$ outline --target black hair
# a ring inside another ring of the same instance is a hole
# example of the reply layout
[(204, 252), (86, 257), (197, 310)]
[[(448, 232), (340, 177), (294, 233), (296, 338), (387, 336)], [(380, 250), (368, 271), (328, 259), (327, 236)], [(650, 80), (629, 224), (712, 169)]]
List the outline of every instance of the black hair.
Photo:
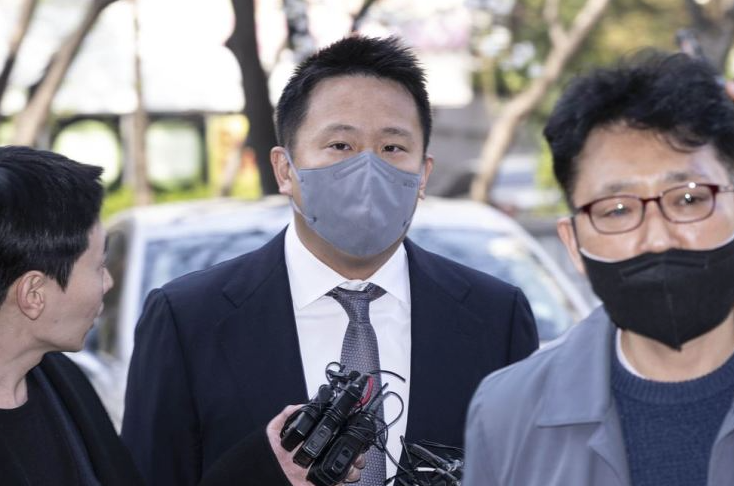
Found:
[(359, 36), (351, 36), (342, 39), (320, 50), (299, 64), (280, 96), (276, 112), (276, 126), (279, 144), (287, 148), (292, 148), (296, 140), (296, 133), (307, 113), (310, 94), (318, 83), (326, 79), (341, 76), (369, 76), (388, 79), (399, 83), (411, 94), (416, 104), (424, 139), (424, 152), (429, 143), (432, 121), (431, 109), (425, 84), (425, 75), (416, 58), (409, 49), (401, 44), (396, 37), (374, 38)]
[(729, 172), (734, 171), (734, 105), (717, 79), (717, 73), (709, 63), (682, 53), (669, 53), (648, 49), (637, 53), (614, 68), (597, 69), (571, 82), (556, 105), (545, 127), (544, 135), (550, 146), (553, 158), (554, 172), (569, 204), (573, 208), (572, 196), (578, 172), (578, 158), (592, 130), (618, 124), (639, 130), (646, 130), (660, 135), (676, 150), (693, 150), (709, 143)]
[(89, 246), (89, 234), (98, 220), (104, 192), (100, 179), (102, 168), (76, 162), (56, 153), (18, 146), (0, 147), (0, 305), (4, 302), (9, 288), (18, 278), (28, 271), (37, 270), (54, 279), (62, 289), (66, 288), (74, 264)]

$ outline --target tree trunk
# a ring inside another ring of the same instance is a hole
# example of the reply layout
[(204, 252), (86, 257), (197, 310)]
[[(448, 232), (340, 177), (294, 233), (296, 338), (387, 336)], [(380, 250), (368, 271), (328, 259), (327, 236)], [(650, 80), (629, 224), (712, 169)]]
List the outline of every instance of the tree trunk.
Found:
[(137, 103), (132, 122), (133, 127), (132, 146), (132, 155), (134, 168), (133, 187), (134, 201), (137, 206), (150, 205), (153, 201), (152, 191), (148, 182), (146, 140), (146, 134), (149, 123), (144, 101), (142, 69), (140, 51), (139, 0), (134, 0), (133, 10), (134, 38), (135, 45), (134, 54), (135, 88)]
[[(268, 79), (260, 61), (256, 35), (254, 0), (232, 0), (236, 21), (234, 31), (225, 44), (234, 53), (240, 68), (245, 98), (245, 104), (244, 113), (249, 122), (249, 129), (244, 145), (254, 150), (263, 194), (274, 194), (278, 192), (278, 187), (270, 163), (270, 149), (277, 144), (273, 116), (273, 108), (270, 101), (268, 87)], [(228, 185), (228, 181), (223, 181), (224, 185)]]
[[(498, 115), (492, 124), (487, 138), (483, 146), (479, 169), (472, 181), (470, 193), (472, 200), (488, 202), (489, 189), (493, 182), (502, 159), (512, 143), (517, 127), (536, 108), (553, 84), (558, 80), (564, 68), (579, 49), (581, 45), (599, 21), (610, 0), (588, 0), (576, 16), (570, 29), (566, 32), (558, 21), (557, 16), (552, 13), (553, 21), (549, 27), (549, 31), (552, 41), (551, 49), (544, 63), (542, 75), (532, 81), (526, 89), (515, 96), (501, 108)], [(557, 3), (553, 2), (557, 8)]]
[(378, 0), (364, 0), (361, 8), (353, 17), (351, 29), (351, 32), (357, 32), (361, 24), (369, 10), (372, 6)]
[(315, 44), (309, 30), (308, 7), (306, 0), (283, 0), (283, 7), (286, 15), (287, 25), (287, 45), (293, 53), (295, 62), (299, 63), (311, 54), (315, 49)]
[(694, 0), (686, 0), (685, 3), (691, 19), (690, 28), (695, 34), (704, 55), (720, 72), (724, 71), (727, 57), (734, 41), (734, 2), (730, 0), (719, 0), (710, 6), (711, 15), (707, 15), (707, 11)]
[(9, 81), (17, 56), (18, 52), (28, 30), (29, 25), (38, 2), (38, 0), (25, 0), (21, 6), (18, 21), (11, 37), (8, 53), (2, 70), (0, 73), (0, 107), (2, 104), (3, 97), (8, 85)]
[(16, 117), (13, 143), (21, 145), (33, 145), (48, 117), (53, 99), (79, 50), (84, 39), (91, 29), (102, 11), (115, 0), (94, 0), (90, 5), (81, 23), (73, 33), (67, 37), (57, 52), (51, 59), (41, 80), (24, 110)]

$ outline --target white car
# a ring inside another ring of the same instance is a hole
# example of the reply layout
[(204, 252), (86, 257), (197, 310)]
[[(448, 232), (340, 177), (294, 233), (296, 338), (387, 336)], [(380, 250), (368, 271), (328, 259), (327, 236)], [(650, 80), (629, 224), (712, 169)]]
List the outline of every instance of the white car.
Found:
[[(115, 423), (119, 427), (123, 409), (127, 370), (133, 347), (135, 326), (148, 292), (179, 276), (204, 268), (258, 248), (285, 227), (292, 219), (288, 200), (278, 195), (260, 201), (212, 200), (172, 204), (133, 209), (119, 214), (108, 225), (108, 268), (115, 281), (115, 287), (106, 295), (104, 312), (88, 336), (85, 351), (70, 355), (90, 377)], [(590, 305), (536, 241), (508, 216), (490, 207), (469, 201), (429, 198), (419, 203), (408, 237), (424, 248), (509, 282), (522, 288), (529, 300), (537, 322), (541, 342), (546, 342), (560, 335), (590, 311)]]

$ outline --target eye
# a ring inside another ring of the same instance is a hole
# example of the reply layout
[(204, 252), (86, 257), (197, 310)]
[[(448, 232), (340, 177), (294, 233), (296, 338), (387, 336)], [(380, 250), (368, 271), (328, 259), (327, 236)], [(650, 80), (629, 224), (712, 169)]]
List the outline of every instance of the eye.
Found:
[(386, 145), (383, 149), (383, 151), (390, 153), (405, 152), (405, 150), (403, 147), (396, 145)]
[(594, 218), (607, 219), (617, 219), (629, 216), (631, 214), (635, 211), (635, 208), (625, 201), (617, 200), (605, 200), (595, 203), (591, 208)]
[(350, 150), (351, 148), (348, 143), (340, 142), (336, 142), (329, 145), (329, 148), (332, 148), (338, 151), (343, 151)]
[(697, 193), (692, 191), (681, 195), (677, 197), (674, 203), (678, 206), (692, 206), (701, 204), (708, 203), (711, 197), (709, 193), (703, 193), (699, 192)]
[(630, 208), (621, 203), (618, 203), (613, 207), (606, 210), (602, 216), (611, 218), (616, 217), (621, 217), (626, 215), (631, 212)]

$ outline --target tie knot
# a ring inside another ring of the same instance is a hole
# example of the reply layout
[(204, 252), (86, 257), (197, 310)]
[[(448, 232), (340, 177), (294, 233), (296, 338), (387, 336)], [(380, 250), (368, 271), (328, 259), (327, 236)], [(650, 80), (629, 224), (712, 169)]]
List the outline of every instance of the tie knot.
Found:
[(369, 283), (364, 290), (359, 291), (349, 290), (337, 287), (326, 293), (336, 300), (345, 310), (351, 322), (369, 322), (369, 306), (370, 302), (377, 299), (386, 293), (384, 289), (376, 285)]

